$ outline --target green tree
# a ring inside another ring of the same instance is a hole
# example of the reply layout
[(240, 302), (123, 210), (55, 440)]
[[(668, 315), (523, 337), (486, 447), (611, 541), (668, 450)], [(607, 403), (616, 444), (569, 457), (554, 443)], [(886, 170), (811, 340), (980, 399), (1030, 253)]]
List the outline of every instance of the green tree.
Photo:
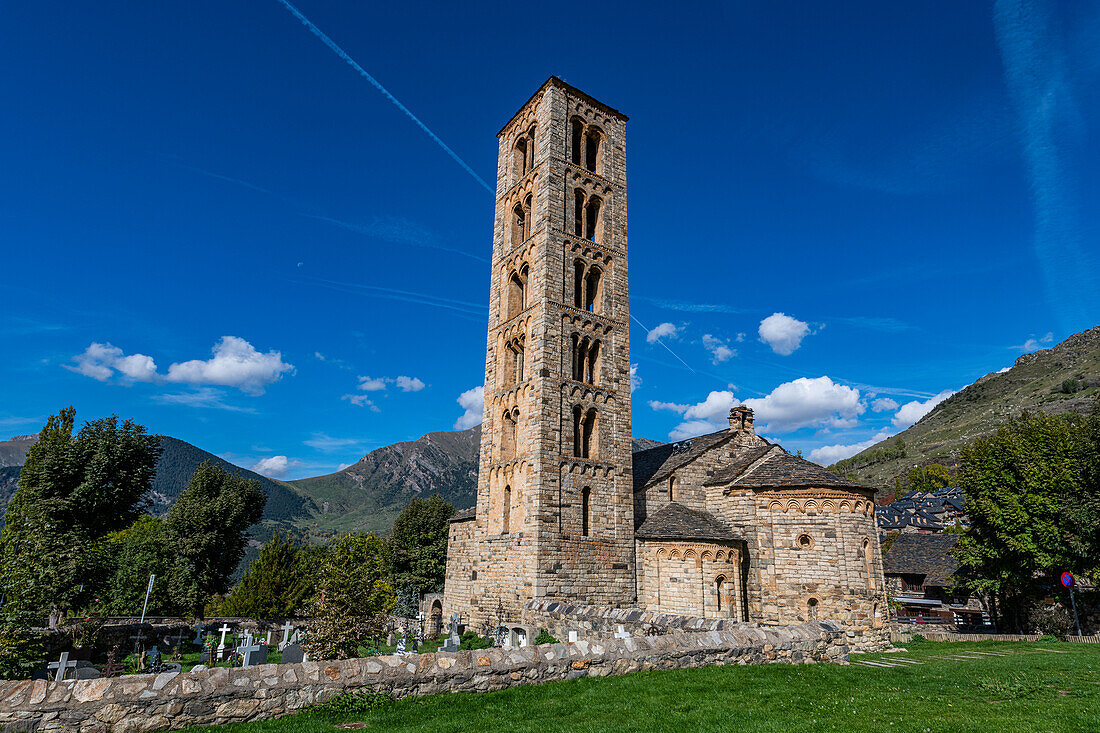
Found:
[(394, 585), (400, 588), (412, 590), (418, 597), (423, 593), (440, 591), (444, 584), (449, 521), (455, 511), (453, 506), (437, 494), (426, 500), (415, 497), (394, 522), (391, 540)]
[(303, 603), (313, 596), (316, 588), (318, 569), (311, 561), (315, 559), (307, 549), (287, 538), (274, 534), (261, 550), (257, 558), (249, 566), (245, 575), (222, 604), (220, 612), (224, 615), (269, 620), (282, 620), (294, 615), (302, 610)]
[(156, 575), (152, 591), (149, 595), (148, 614), (165, 615), (177, 613), (181, 610), (169, 594), (169, 582), (176, 551), (169, 541), (163, 519), (145, 514), (136, 520), (130, 527), (106, 536), (100, 546), (100, 555), (105, 565), (104, 579), (97, 592), (104, 610), (110, 615), (139, 615), (143, 607), (147, 585), (150, 574)]
[(75, 411), (72, 406), (49, 418), (36, 443), (30, 449), (20, 475), (19, 487), (7, 510), (4, 529), (0, 539), (0, 572), (7, 569), (5, 594), (26, 612), (48, 614), (50, 625), (57, 624), (64, 612), (86, 603), (94, 592), (91, 581), (100, 565), (97, 549), (101, 537), (130, 525), (145, 508), (160, 451), (158, 438), (146, 434), (144, 427), (129, 420), (121, 423), (116, 416), (88, 422), (74, 435)]
[(311, 607), (312, 621), (303, 644), (312, 658), (319, 659), (339, 659), (357, 656), (360, 643), (382, 635), (387, 614), (395, 604), (395, 592), (388, 578), (387, 548), (384, 541), (371, 533), (346, 535), (334, 540), (328, 549), (321, 564), (319, 578), (320, 594)]
[(918, 466), (911, 469), (907, 477), (910, 490), (927, 493), (952, 485), (952, 479), (949, 468), (940, 464), (933, 463), (923, 466)]
[(226, 592), (229, 587), (230, 577), (242, 558), (248, 540), (247, 529), (261, 518), (266, 499), (259, 481), (232, 474), (206, 460), (196, 470), (187, 487), (178, 497), (165, 518), (166, 533), (177, 557), (170, 574), (169, 591), (176, 604), (201, 618), (206, 600), (213, 594)]
[(1100, 419), (1072, 414), (1053, 416), (1041, 413), (1025, 413), (990, 436), (980, 438), (961, 452), (958, 478), (965, 495), (970, 526), (959, 542), (956, 554), (970, 576), (970, 586), (979, 592), (995, 594), (1000, 620), (1020, 630), (1026, 625), (1023, 611), (1028, 601), (1055, 584), (1058, 573), (1068, 570), (1087, 575), (1095, 574), (1100, 566)]

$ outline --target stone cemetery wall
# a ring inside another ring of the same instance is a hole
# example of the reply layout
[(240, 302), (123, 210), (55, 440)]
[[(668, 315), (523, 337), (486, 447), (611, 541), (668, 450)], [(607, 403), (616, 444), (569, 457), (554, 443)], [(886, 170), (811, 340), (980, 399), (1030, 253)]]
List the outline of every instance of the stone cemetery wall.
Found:
[(833, 624), (813, 622), (797, 626), (674, 633), (661, 636), (590, 640), (510, 649), (495, 649), (402, 656), (396, 655), (337, 661), (236, 668), (216, 668), (194, 673), (173, 673), (81, 681), (0, 681), (0, 723), (5, 731), (78, 731), (82, 733), (127, 733), (275, 718), (328, 698), (341, 691), (369, 686), (397, 697), (459, 691), (478, 692), (556, 680), (619, 675), (643, 670), (683, 668), (730, 664), (847, 662), (848, 649), (843, 631)]
[[(618, 608), (573, 604), (567, 602), (535, 599), (526, 602), (523, 609), (523, 622), (537, 629), (547, 629), (557, 640), (568, 640), (570, 631), (576, 631), (577, 638), (592, 638), (603, 639), (614, 638), (619, 629), (637, 635), (656, 635), (682, 631), (696, 632), (711, 631), (790, 628), (738, 622), (728, 618), (709, 618), (645, 611), (635, 608)], [(840, 624), (835, 627), (842, 630), (848, 646), (854, 650), (869, 651), (880, 650), (889, 646), (888, 631)]]

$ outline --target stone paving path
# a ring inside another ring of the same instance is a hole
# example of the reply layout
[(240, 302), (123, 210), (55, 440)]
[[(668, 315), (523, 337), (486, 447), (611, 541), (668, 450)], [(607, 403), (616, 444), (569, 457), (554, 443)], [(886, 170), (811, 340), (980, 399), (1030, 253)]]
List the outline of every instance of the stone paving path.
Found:
[[(930, 655), (930, 658), (957, 662), (981, 659), (988, 657), (1005, 657), (1020, 653), (1037, 653), (1031, 650), (1021, 650), (1020, 652), (1012, 651), (970, 651), (944, 655)], [(902, 656), (892, 656), (871, 660), (855, 659), (852, 663), (868, 667), (881, 668), (899, 667), (924, 664), (925, 663)], [(1067, 653), (1061, 650), (1040, 650), (1061, 653)]]

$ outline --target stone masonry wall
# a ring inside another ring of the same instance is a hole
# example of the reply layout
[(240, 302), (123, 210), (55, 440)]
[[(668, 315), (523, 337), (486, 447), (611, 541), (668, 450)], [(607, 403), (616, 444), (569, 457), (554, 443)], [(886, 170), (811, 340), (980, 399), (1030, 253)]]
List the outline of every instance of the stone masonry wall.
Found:
[(81, 681), (0, 681), (0, 722), (4, 730), (75, 731), (82, 733), (126, 733), (229, 723), (278, 717), (326, 699), (341, 691), (369, 686), (397, 697), (461, 691), (478, 692), (557, 680), (616, 675), (645, 670), (686, 668), (725, 664), (847, 662), (848, 646), (840, 629), (827, 623), (812, 623), (786, 628), (748, 628), (554, 644), (512, 649), (497, 649), (252, 667), (243, 669), (218, 668), (196, 673), (173, 673)]

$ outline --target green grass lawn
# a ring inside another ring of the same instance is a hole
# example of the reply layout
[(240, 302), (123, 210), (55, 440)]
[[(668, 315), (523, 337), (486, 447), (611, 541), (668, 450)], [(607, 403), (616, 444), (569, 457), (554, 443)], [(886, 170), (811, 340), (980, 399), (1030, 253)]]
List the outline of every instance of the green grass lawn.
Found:
[[(335, 732), (335, 724), (363, 720), (367, 731), (715, 731), (879, 731), (1016, 733), (1021, 732), (1100, 731), (1100, 645), (1057, 643), (923, 643), (909, 645), (905, 654), (853, 655), (852, 660), (888, 661), (897, 656), (924, 663), (919, 665), (877, 668), (860, 665), (798, 665), (733, 666), (656, 672), (518, 687), (484, 694), (459, 693), (405, 699), (380, 712), (339, 717), (312, 710), (278, 720), (226, 726), (225, 733), (294, 733)], [(975, 651), (1011, 652), (1006, 656), (952, 662), (933, 657)]]

